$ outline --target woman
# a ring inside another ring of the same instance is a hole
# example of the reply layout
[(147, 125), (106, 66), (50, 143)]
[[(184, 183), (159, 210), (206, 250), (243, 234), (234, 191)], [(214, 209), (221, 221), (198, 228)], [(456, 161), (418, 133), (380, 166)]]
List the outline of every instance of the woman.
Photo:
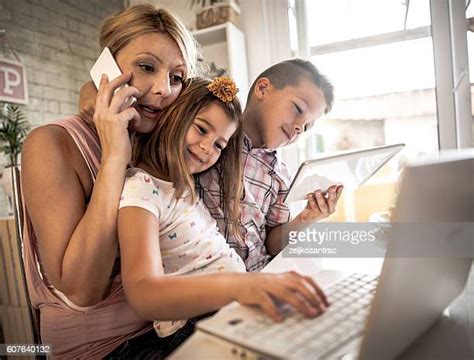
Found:
[[(103, 78), (98, 95), (93, 129), (78, 117), (72, 117), (35, 129), (26, 140), (22, 156), (22, 182), (26, 212), (25, 245), (25, 262), (29, 291), (33, 306), (40, 309), (40, 327), (42, 342), (52, 344), (54, 356), (101, 358), (128, 339), (147, 332), (151, 329), (150, 323), (138, 318), (130, 308), (125, 298), (117, 269), (114, 265), (118, 254), (117, 237), (117, 210), (127, 165), (132, 154), (127, 124), (133, 120), (132, 128), (139, 132), (148, 132), (153, 129), (162, 111), (176, 99), (182, 88), (182, 81), (192, 73), (196, 62), (196, 49), (192, 37), (182, 24), (166, 10), (156, 9), (150, 5), (138, 5), (130, 8), (106, 20), (101, 31), (101, 46), (110, 48), (125, 75), (110, 82)], [(136, 96), (139, 102), (134, 108), (121, 109), (120, 105), (127, 96)], [(127, 82), (132, 85), (113, 96), (113, 91)]]

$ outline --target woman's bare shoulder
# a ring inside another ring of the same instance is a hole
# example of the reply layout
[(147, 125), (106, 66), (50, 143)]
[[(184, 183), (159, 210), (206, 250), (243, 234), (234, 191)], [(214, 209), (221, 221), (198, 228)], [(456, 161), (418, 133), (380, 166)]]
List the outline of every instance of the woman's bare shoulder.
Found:
[(66, 130), (60, 126), (52, 124), (38, 127), (32, 130), (25, 140), (24, 144), (22, 149), (23, 155), (30, 155), (30, 149), (33, 153), (39, 153), (48, 152), (53, 149), (58, 148), (59, 150), (68, 148), (70, 144), (70, 136)]
[(48, 124), (36, 128), (30, 132), (25, 141), (22, 148), (22, 167), (31, 163), (52, 166), (58, 165), (66, 169), (74, 169), (78, 172), (82, 172), (82, 168), (87, 169), (80, 151), (72, 137), (66, 129), (55, 124)]
[[(31, 179), (35, 179), (38, 176), (54, 176), (58, 179), (64, 179), (72, 177), (79, 179), (78, 185), (82, 187), (89, 192), (92, 187), (88, 168), (77, 146), (67, 130), (57, 125), (52, 124), (36, 128), (30, 133), (26, 139), (22, 149), (22, 172), (26, 175), (31, 175)], [(32, 181), (35, 184), (39, 181)]]

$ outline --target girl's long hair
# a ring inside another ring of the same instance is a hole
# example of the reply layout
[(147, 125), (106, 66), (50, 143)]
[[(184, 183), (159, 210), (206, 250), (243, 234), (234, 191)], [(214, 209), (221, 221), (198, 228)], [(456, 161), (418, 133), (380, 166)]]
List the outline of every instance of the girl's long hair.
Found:
[(218, 167), (220, 192), (224, 214), (233, 235), (238, 236), (237, 228), (240, 217), (240, 200), (242, 196), (242, 144), (243, 140), (242, 121), (242, 113), (240, 103), (236, 97), (232, 102), (225, 103), (212, 94), (207, 87), (212, 81), (204, 78), (191, 78), (184, 83), (183, 89), (177, 100), (164, 111), (155, 129), (150, 134), (133, 134), (133, 156), (132, 163), (137, 166), (140, 162), (163, 176), (174, 184), (177, 198), (182, 197), (188, 188), (191, 192), (192, 203), (196, 201), (195, 185), (193, 177), (189, 172), (185, 163), (183, 151), (183, 144), (187, 133), (198, 113), (212, 104), (218, 104), (232, 120), (239, 125), (214, 166)]

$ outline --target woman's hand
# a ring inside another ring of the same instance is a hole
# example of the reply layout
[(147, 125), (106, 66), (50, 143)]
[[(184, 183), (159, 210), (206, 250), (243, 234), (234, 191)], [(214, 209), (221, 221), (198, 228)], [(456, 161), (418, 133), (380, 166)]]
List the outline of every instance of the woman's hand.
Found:
[(133, 120), (135, 128), (139, 126), (141, 119), (136, 109), (132, 107), (123, 109), (124, 100), (131, 96), (138, 98), (140, 95), (139, 90), (131, 86), (122, 88), (114, 94), (115, 90), (129, 81), (131, 77), (131, 72), (120, 76), (109, 82), (107, 76), (103, 74), (101, 81), (96, 100), (93, 121), (97, 130), (102, 148), (102, 163), (110, 160), (120, 162), (123, 166), (127, 166), (131, 158), (131, 146), (128, 129), (129, 122)]
[(302, 275), (292, 271), (281, 274), (272, 274), (254, 273), (244, 274), (238, 278), (232, 287), (235, 300), (244, 305), (250, 305), (257, 306), (275, 321), (282, 321), (282, 316), (278, 309), (278, 303), (290, 304), (297, 311), (308, 317), (314, 317), (323, 313), (330, 304), (322, 290), (311, 277)]

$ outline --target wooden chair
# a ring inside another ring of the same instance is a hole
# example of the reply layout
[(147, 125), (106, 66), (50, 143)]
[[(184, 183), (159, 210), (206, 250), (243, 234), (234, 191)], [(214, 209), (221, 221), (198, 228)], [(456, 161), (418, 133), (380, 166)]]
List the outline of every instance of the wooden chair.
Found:
[(10, 219), (2, 220), (1, 227), (2, 249), (1, 259), (2, 264), (0, 264), (5, 270), (5, 275), (2, 281), (2, 293), (6, 293), (2, 296), (2, 324), (4, 328), (4, 333), (5, 341), (11, 343), (32, 343), (39, 344), (41, 341), (39, 328), (39, 310), (32, 307), (27, 288), (23, 258), (23, 236), (22, 232), (23, 228), (24, 220), (21, 191), (21, 175), (19, 166), (15, 166), (4, 172), (3, 176), (12, 176), (13, 196), (14, 219)]

